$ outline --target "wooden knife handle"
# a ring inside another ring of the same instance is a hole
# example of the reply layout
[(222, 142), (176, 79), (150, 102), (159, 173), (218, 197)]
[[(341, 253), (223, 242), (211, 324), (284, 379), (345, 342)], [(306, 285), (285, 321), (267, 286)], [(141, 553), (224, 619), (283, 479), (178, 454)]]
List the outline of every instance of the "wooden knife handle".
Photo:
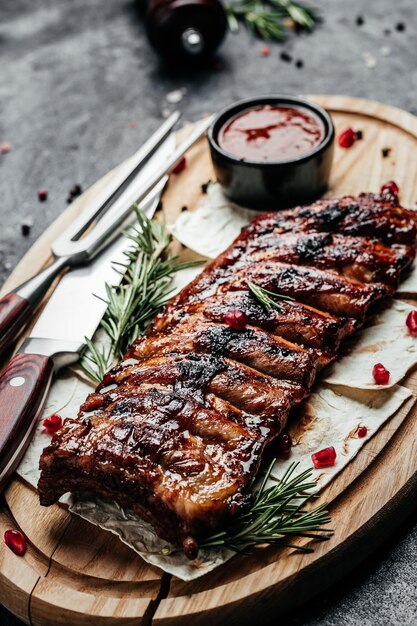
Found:
[(8, 479), (18, 465), (30, 441), (32, 433), (43, 407), (53, 374), (53, 362), (50, 357), (41, 355), (17, 353), (12, 359), (0, 375), (0, 490), (4, 487)]
[(12, 292), (0, 299), (0, 355), (9, 347), (20, 332), (24, 321), (30, 309), (30, 304), (28, 300)]

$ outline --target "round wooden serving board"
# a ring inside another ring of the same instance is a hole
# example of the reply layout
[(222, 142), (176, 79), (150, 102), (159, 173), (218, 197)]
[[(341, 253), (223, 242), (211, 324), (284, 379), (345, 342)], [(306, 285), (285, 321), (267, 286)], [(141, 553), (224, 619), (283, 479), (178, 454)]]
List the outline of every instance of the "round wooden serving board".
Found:
[[(267, 622), (304, 601), (346, 573), (375, 548), (412, 509), (417, 478), (417, 412), (411, 399), (362, 449), (358, 456), (329, 486), (322, 495), (330, 504), (334, 534), (330, 541), (317, 544), (313, 554), (291, 554), (288, 549), (272, 547), (256, 550), (251, 557), (237, 557), (205, 576), (192, 582), (183, 582), (148, 565), (114, 536), (70, 514), (62, 506), (40, 507), (36, 491), (16, 477), (8, 487), (0, 504), (0, 537), (7, 528), (20, 528), (30, 540), (25, 557), (18, 557), (0, 543), (0, 601), (25, 622), (34, 626), (85, 625), (185, 626), (238, 625)], [(310, 96), (312, 100), (326, 107), (332, 114), (338, 134), (348, 126), (362, 130), (364, 138), (347, 151), (336, 146), (329, 197), (378, 190), (383, 182), (393, 179), (400, 185), (402, 203), (412, 208), (417, 199), (417, 170), (410, 155), (417, 152), (417, 118), (403, 111), (374, 102), (339, 96)], [(188, 157), (189, 167), (179, 175), (172, 177), (164, 197), (164, 209), (170, 222), (184, 206), (194, 208), (201, 197), (201, 184), (214, 177), (204, 139), (192, 149)], [(91, 196), (111, 178), (111, 172), (76, 201), (39, 239), (16, 268), (3, 290), (9, 290), (47, 263), (50, 243), (83, 208)], [(411, 374), (405, 383), (417, 393), (417, 374)], [(382, 158), (382, 148), (391, 147), (390, 157)]]

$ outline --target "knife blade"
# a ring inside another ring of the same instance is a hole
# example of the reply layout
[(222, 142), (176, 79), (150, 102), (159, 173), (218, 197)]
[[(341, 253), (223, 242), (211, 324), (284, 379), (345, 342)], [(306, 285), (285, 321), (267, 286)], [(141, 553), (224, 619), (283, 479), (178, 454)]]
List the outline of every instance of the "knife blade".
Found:
[[(35, 426), (43, 408), (54, 373), (63, 367), (76, 362), (85, 346), (85, 337), (91, 339), (99, 324), (106, 309), (106, 296), (105, 283), (117, 285), (122, 277), (113, 264), (125, 261), (123, 252), (130, 245), (125, 236), (121, 236), (100, 254), (90, 265), (78, 268), (65, 274), (48, 301), (28, 337), (0, 375), (0, 491), (4, 487), (13, 471), (18, 465), (29, 443)], [(159, 202), (155, 202), (147, 212), (148, 217), (152, 216)]]

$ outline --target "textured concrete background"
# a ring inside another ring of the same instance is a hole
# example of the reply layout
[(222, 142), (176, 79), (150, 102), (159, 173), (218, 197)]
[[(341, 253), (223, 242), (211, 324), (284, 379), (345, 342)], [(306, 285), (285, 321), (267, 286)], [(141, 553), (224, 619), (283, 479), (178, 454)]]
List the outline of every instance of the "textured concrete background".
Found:
[[(0, 279), (2, 283), (32, 243), (66, 206), (67, 192), (75, 182), (87, 187), (123, 159), (131, 154), (161, 121), (163, 109), (173, 108), (166, 102), (166, 93), (183, 86), (187, 91), (179, 105), (188, 121), (238, 98), (267, 92), (345, 94), (381, 100), (404, 108), (417, 114), (417, 47), (416, 40), (417, 6), (414, 0), (381, 0), (371, 3), (364, 0), (323, 0), (319, 3), (324, 21), (312, 35), (292, 36), (282, 45), (271, 45), (271, 55), (263, 59), (259, 54), (262, 44), (242, 30), (237, 36), (229, 35), (216, 61), (197, 73), (187, 73), (162, 67), (147, 43), (136, 2), (131, 0), (0, 0), (0, 143), (8, 142), (12, 148), (8, 154), (0, 154), (0, 209), (2, 217), (0, 235)], [(312, 604), (281, 622), (292, 626), (339, 625), (384, 626), (417, 624), (416, 569), (417, 530), (415, 515), (368, 563)], [(302, 69), (280, 59), (282, 50), (304, 62)], [(32, 217), (34, 224), (29, 237), (21, 236), (21, 223)], [(20, 624), (0, 607), (1, 626)], [(49, 191), (47, 203), (38, 202), (37, 191), (43, 187)], [(363, 52), (377, 61), (373, 69), (366, 67)], [(356, 25), (357, 15), (364, 16), (364, 25)], [(405, 30), (396, 30), (397, 23), (405, 24)], [(274, 624), (274, 615), (264, 617)]]

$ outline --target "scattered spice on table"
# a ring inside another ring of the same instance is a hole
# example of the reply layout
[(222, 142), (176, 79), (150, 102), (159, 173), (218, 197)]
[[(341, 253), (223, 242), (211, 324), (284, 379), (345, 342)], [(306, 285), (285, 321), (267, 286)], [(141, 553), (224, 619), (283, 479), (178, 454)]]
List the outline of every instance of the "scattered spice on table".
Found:
[(260, 52), (259, 53), (261, 57), (266, 57), (270, 55), (270, 50), (269, 46), (264, 46), (260, 48)]
[(167, 94), (166, 95), (166, 101), (171, 104), (178, 104), (183, 98), (187, 92), (187, 88), (183, 87), (172, 91)]
[(82, 194), (82, 189), (81, 185), (77, 184), (74, 184), (71, 188), (68, 193), (67, 200), (67, 204), (71, 204), (74, 199)]
[(21, 225), (21, 234), (26, 237), (30, 235), (32, 224), (28, 222), (23, 222)]
[(131, 120), (128, 125), (130, 129), (135, 129), (137, 128), (137, 124), (135, 120)]
[(395, 27), (398, 32), (404, 32), (406, 30), (406, 26), (404, 22), (398, 22)]
[(11, 151), (11, 146), (9, 143), (5, 142), (4, 141), (1, 145), (0, 143), (0, 153), (2, 154), (6, 154)]
[(48, 196), (48, 191), (45, 189), (43, 189), (38, 191), (38, 197), (39, 201), (44, 202), (47, 200)]
[(377, 65), (377, 61), (376, 58), (367, 51), (362, 52), (362, 57), (364, 61), (366, 68), (370, 69), (374, 69)]
[(388, 46), (382, 46), (380, 49), (380, 54), (385, 57), (387, 57), (391, 55), (391, 48)]
[(303, 68), (304, 66), (304, 61), (302, 59), (298, 59), (295, 63), (296, 68), (299, 69)]
[(212, 181), (210, 180), (209, 180), (201, 185), (201, 190), (203, 194), (207, 194), (207, 192), (208, 188)]
[(383, 33), (385, 36), (389, 36), (391, 33), (391, 29), (385, 28), (387, 29), (384, 29)]
[(356, 17), (356, 25), (358, 26), (362, 26), (364, 24), (364, 20), (363, 16), (360, 15)]
[(286, 51), (282, 51), (280, 54), (280, 59), (285, 62), (290, 63), (292, 62), (292, 56), (288, 53)]
[(385, 158), (389, 157), (392, 149), (388, 147), (384, 147), (386, 148), (383, 148), (381, 152), (382, 152), (382, 157)]

